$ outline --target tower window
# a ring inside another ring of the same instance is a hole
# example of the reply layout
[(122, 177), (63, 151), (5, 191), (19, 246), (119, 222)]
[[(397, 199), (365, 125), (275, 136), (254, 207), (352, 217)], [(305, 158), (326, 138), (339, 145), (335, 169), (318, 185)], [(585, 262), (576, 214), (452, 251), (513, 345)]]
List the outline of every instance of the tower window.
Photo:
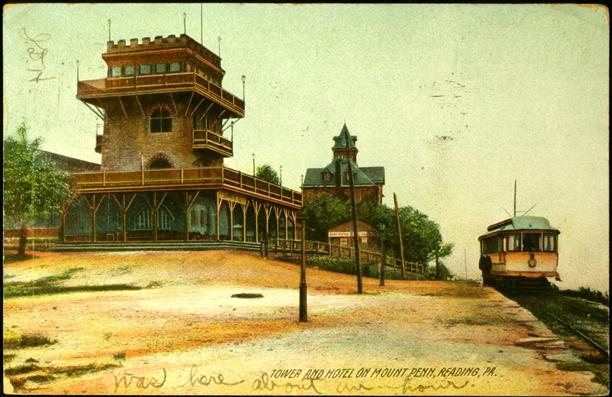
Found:
[(155, 65), (155, 72), (158, 73), (166, 73), (167, 69), (167, 64), (165, 63), (160, 63)]
[(168, 132), (172, 131), (172, 119), (169, 112), (163, 108), (155, 109), (151, 115), (150, 128), (151, 133), (163, 132)]
[(152, 65), (148, 64), (143, 64), (141, 65), (140, 66), (140, 74), (151, 74), (152, 72)]
[(169, 71), (172, 72), (180, 72), (181, 70), (181, 63), (179, 62), (172, 62), (174, 63), (170, 63), (169, 67)]
[(111, 67), (111, 77), (120, 77), (122, 73), (122, 69), (121, 66)]

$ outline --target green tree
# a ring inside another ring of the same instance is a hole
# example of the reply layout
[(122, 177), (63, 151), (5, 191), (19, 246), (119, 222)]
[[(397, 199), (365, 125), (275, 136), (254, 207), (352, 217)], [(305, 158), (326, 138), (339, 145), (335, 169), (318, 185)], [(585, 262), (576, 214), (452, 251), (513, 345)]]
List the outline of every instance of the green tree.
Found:
[(256, 170), (255, 177), (269, 182), (280, 186), (280, 178), (276, 172), (271, 166), (267, 164), (263, 164), (262, 166), (258, 166)]
[(327, 236), (328, 230), (351, 219), (350, 205), (344, 200), (332, 195), (326, 194), (322, 195), (305, 205), (302, 211), (306, 220), (307, 229), (307, 239), (321, 241), (327, 241)]
[(3, 208), (4, 228), (20, 226), (19, 254), (25, 254), (27, 239), (27, 229), (29, 225), (38, 219), (43, 219), (54, 213), (58, 213), (62, 204), (68, 197), (70, 193), (67, 174), (56, 169), (52, 163), (42, 157), (40, 150), (41, 139), (37, 138), (32, 140), (28, 139), (26, 126), (23, 122), (17, 129), (16, 136), (11, 136), (4, 140), (3, 177), (3, 183), (4, 203)]
[[(410, 206), (398, 208), (403, 241), (405, 260), (427, 264), (436, 259), (436, 252), (438, 258), (443, 258), (452, 254), (453, 244), (444, 242), (438, 224), (429, 219), (427, 215)], [(358, 205), (358, 215), (360, 219), (377, 229), (381, 229), (379, 225), (384, 224), (383, 236), (388, 253), (392, 253), (396, 258), (400, 258), (400, 248), (394, 210), (384, 205), (380, 205), (371, 201), (364, 201)], [(441, 272), (450, 276), (450, 272), (444, 267), (445, 271)]]

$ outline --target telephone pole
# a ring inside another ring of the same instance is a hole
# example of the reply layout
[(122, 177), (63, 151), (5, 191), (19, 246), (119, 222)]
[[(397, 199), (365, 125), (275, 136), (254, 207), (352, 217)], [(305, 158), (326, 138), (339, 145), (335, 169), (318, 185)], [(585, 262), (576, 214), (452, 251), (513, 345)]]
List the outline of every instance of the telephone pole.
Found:
[[(347, 161), (349, 177), (349, 181), (351, 193), (351, 206), (352, 210), (353, 230), (353, 234), (355, 250), (355, 254), (357, 271), (357, 291), (359, 294), (363, 293), (362, 275), (362, 271), (360, 261), (360, 253), (358, 236), (357, 221), (354, 184), (351, 162), (347, 155)], [(348, 129), (345, 129), (346, 148), (349, 149), (349, 142)]]

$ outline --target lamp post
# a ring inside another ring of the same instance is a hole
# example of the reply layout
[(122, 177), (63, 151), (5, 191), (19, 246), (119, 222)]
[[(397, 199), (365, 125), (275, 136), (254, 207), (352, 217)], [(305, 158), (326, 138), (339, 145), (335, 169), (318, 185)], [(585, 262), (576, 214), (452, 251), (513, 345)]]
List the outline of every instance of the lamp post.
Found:
[(379, 225), (379, 239), (381, 247), (381, 265), (380, 272), (379, 277), (380, 275), (380, 280), (379, 285), (384, 287), (385, 283), (385, 269), (386, 255), (384, 243), (384, 233), (386, 225), (385, 224), (381, 222)]
[(299, 214), (296, 221), (301, 221), (302, 227), (301, 264), (300, 272), (299, 301), (299, 322), (307, 322), (307, 295), (306, 272), (305, 268), (306, 264), (306, 234), (305, 217)]

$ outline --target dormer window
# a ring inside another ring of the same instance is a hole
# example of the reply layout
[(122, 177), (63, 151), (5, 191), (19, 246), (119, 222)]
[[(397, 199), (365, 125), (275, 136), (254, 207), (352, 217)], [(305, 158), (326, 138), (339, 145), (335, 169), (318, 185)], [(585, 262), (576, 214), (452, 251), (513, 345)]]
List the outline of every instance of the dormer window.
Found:
[(181, 72), (181, 63), (179, 62), (171, 62), (169, 66), (169, 71), (172, 72)]
[(159, 63), (155, 65), (155, 72), (158, 73), (166, 73), (167, 71), (167, 64), (165, 63)]
[(122, 68), (121, 66), (111, 67), (111, 77), (120, 77), (122, 74)]
[(323, 175), (323, 180), (326, 182), (331, 182), (332, 178), (332, 174), (329, 172), (324, 172)]
[(124, 67), (124, 75), (127, 76), (133, 76), (135, 73), (135, 69), (133, 65), (129, 65)]
[(151, 74), (152, 72), (152, 65), (150, 64), (142, 64), (141, 66), (140, 64), (140, 69), (139, 73), (142, 75), (147, 74)]

